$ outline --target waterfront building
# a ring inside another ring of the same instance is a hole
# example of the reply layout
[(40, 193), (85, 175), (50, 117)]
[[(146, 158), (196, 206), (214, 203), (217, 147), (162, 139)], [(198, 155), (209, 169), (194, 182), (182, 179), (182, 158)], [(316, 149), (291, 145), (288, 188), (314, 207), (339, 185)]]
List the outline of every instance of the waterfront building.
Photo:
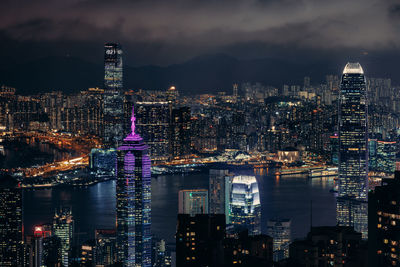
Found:
[(368, 166), (369, 170), (377, 170), (377, 139), (368, 139), (368, 152), (369, 156), (368, 161)]
[(291, 241), (291, 219), (272, 219), (267, 221), (267, 231), (268, 235), (272, 237), (273, 241), (273, 255), (274, 261), (278, 262), (279, 261), (289, 257), (289, 245)]
[(104, 66), (104, 138), (104, 142), (107, 147), (116, 147), (120, 144), (123, 131), (123, 72), (122, 49), (120, 45), (116, 43), (105, 43)]
[(74, 224), (71, 208), (67, 207), (62, 207), (56, 211), (53, 221), (53, 229), (54, 235), (58, 237), (61, 242), (61, 246), (62, 264), (65, 266), (69, 266), (69, 259), (71, 250)]
[(330, 140), (331, 158), (331, 163), (336, 166), (339, 164), (339, 139), (337, 134), (330, 136)]
[(29, 266), (36, 267), (49, 266), (45, 265), (44, 240), (50, 237), (52, 232), (51, 229), (51, 225), (38, 225), (34, 227), (34, 234), (26, 237), (26, 242), (25, 246), (26, 250), (26, 254), (25, 257), (29, 263)]
[(230, 204), (231, 184), (232, 176), (230, 175), (228, 170), (224, 170), (210, 169), (209, 174), (209, 206), (210, 214), (225, 214), (226, 219), (226, 223), (229, 224)]
[(209, 213), (208, 198), (208, 190), (204, 189), (195, 189), (191, 190), (180, 190), (179, 193), (179, 204), (178, 213), (181, 214), (189, 214), (193, 216), (197, 214), (207, 214)]
[(178, 214), (176, 241), (176, 267), (199, 266), (222, 266), (224, 259), (224, 243), (223, 243), (225, 235), (225, 216), (222, 214), (197, 214), (193, 216), (186, 214)]
[(261, 233), (261, 208), (260, 197), (259, 193), (258, 184), (255, 176), (245, 176), (241, 175), (239, 176), (235, 176), (232, 180), (231, 200), (230, 205), (230, 223), (235, 227), (248, 229), (250, 235), (256, 235)]
[(4, 267), (11, 266), (22, 266), (23, 264), (22, 246), (23, 236), (22, 207), (22, 191), (18, 186), (18, 182), (9, 176), (0, 177), (0, 266)]
[(379, 171), (384, 172), (389, 174), (393, 174), (395, 170), (396, 154), (397, 149), (396, 146), (396, 142), (394, 141), (377, 141), (377, 155), (376, 165), (377, 163), (376, 169)]
[(117, 216), (117, 222), (116, 226), (117, 232), (117, 261), (124, 266), (131, 267), (136, 266), (151, 267), (151, 169), (151, 160), (147, 153), (148, 147), (143, 141), (142, 137), (136, 133), (135, 116), (132, 108), (131, 127), (131, 133), (124, 139), (123, 143), (117, 150), (117, 171), (116, 194), (117, 204), (116, 208)]
[(113, 229), (95, 229), (95, 240), (96, 244), (95, 251), (95, 262), (96, 266), (109, 266), (115, 264), (116, 248), (116, 231)]
[(89, 154), (90, 158), (90, 168), (110, 171), (114, 171), (115, 169), (116, 164), (117, 152), (115, 148), (105, 149), (93, 148)]
[(349, 226), (354, 227), (355, 231), (362, 233), (363, 238), (367, 238), (368, 234), (367, 221), (367, 201), (368, 179), (368, 148), (367, 105), (366, 82), (363, 69), (359, 63), (348, 63), (344, 68), (340, 90), (339, 111), (339, 185), (337, 203), (337, 222), (339, 226)]
[(153, 161), (167, 160), (169, 156), (169, 152), (170, 122), (170, 115), (168, 102), (155, 101), (153, 102), (136, 102), (135, 105), (137, 120), (136, 126), (138, 134), (140, 134), (147, 143), (149, 147), (150, 156)]
[(371, 266), (400, 266), (400, 249), (399, 251), (400, 238), (400, 171), (396, 170), (394, 179), (384, 179), (382, 182), (382, 186), (375, 187), (375, 190), (369, 193), (369, 216), (368, 220), (369, 228), (369, 235), (368, 240), (370, 255), (369, 262)]

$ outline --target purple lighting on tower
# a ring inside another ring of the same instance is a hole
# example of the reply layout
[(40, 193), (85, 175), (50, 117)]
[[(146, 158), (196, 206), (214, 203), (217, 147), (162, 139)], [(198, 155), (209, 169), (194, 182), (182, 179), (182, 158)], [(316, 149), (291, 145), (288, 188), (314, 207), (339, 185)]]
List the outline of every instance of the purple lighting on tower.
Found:
[(147, 267), (151, 267), (151, 161), (149, 156), (147, 155), (148, 147), (143, 141), (139, 134), (135, 133), (135, 125), (136, 119), (134, 113), (134, 108), (132, 108), (131, 125), (131, 133), (125, 138), (123, 143), (117, 150), (117, 176), (116, 187), (117, 203), (116, 207), (117, 213), (117, 258), (124, 266), (131, 267), (138, 266)]
[(136, 118), (134, 112), (134, 106), (132, 106), (131, 124), (131, 133), (123, 140), (126, 141), (139, 141), (143, 139), (136, 133), (135, 134), (136, 122)]

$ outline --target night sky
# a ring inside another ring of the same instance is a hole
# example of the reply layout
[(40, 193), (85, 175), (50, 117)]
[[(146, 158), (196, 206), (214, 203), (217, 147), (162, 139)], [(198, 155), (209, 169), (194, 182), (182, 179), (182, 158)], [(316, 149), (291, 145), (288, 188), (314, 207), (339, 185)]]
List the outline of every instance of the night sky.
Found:
[(292, 62), (330, 62), (341, 67), (348, 61), (360, 61), (373, 75), (390, 76), (396, 80), (399, 71), (393, 69), (400, 58), (400, 3), (395, 0), (208, 0), (141, 0), (137, 1), (69, 0), (2, 0), (0, 4), (0, 69), (6, 69), (19, 64), (28, 63), (46, 57), (73, 57), (97, 64), (102, 64), (103, 43), (111, 41), (120, 42), (124, 48), (126, 65), (132, 66), (155, 65), (165, 66), (182, 63), (190, 59), (201, 55), (222, 53), (239, 59), (276, 58)]

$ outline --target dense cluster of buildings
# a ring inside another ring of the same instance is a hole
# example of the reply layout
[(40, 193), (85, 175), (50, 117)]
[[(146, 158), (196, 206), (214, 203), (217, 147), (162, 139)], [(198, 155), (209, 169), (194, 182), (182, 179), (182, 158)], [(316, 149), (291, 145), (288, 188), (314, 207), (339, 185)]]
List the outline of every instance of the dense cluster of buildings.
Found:
[[(60, 92), (45, 93), (37, 96), (19, 96), (14, 88), (4, 86), (0, 87), (0, 131), (5, 132), (34, 131), (59, 131), (79, 135), (95, 135), (103, 138), (103, 148), (92, 149), (89, 167), (107, 170), (114, 169), (116, 178), (116, 224), (114, 229), (97, 229), (94, 234), (95, 239), (73, 246), (74, 222), (72, 211), (65, 206), (55, 212), (53, 223), (35, 226), (32, 235), (24, 233), (22, 218), (22, 192), (17, 181), (8, 176), (0, 181), (0, 266), (140, 266), (153, 267), (170, 266), (175, 262), (177, 266), (365, 266), (367, 258), (379, 266), (399, 266), (399, 249), (400, 200), (398, 196), (400, 173), (396, 172), (395, 178), (383, 180), (380, 187), (370, 188), (368, 177), (370, 171), (381, 172), (388, 176), (395, 172), (400, 122), (398, 106), (400, 95), (392, 87), (389, 79), (366, 79), (361, 64), (349, 63), (345, 66), (342, 77), (328, 75), (324, 84), (312, 85), (309, 77), (305, 77), (303, 85), (285, 85), (280, 89), (256, 83), (233, 84), (232, 94), (220, 93), (216, 95), (180, 96), (174, 85), (164, 91), (124, 90), (123, 77), (122, 48), (119, 44), (107, 43), (105, 47), (105, 63), (104, 88), (91, 88), (78, 94), (66, 95)], [(303, 240), (291, 240), (291, 219), (271, 218), (267, 223), (267, 231), (261, 230), (261, 205), (259, 187), (254, 175), (236, 175), (224, 169), (210, 169), (208, 189), (188, 189), (179, 191), (175, 257), (164, 242), (151, 235), (151, 163), (182, 159), (202, 155), (215, 155), (229, 150), (249, 152), (254, 151), (271, 153), (280, 164), (295, 165), (307, 158), (338, 166), (337, 227), (311, 227), (308, 236)]]

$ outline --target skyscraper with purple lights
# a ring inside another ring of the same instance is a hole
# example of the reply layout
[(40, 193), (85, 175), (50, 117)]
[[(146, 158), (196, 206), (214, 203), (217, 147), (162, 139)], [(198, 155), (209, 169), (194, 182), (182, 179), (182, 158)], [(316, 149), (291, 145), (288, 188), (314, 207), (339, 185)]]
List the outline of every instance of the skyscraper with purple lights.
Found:
[(117, 261), (124, 266), (136, 266), (151, 267), (151, 163), (150, 158), (147, 153), (148, 147), (140, 136), (135, 133), (135, 117), (132, 109), (131, 126), (132, 132), (125, 138), (122, 145), (117, 149), (117, 182), (116, 186), (117, 210)]

